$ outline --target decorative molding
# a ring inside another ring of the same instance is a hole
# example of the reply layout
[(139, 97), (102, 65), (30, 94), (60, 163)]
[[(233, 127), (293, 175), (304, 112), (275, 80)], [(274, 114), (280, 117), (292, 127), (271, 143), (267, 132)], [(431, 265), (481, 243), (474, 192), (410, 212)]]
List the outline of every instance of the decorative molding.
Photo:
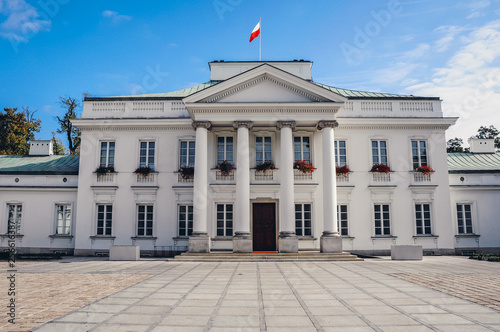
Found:
[(241, 127), (244, 127), (250, 130), (251, 129), (253, 128), (253, 122), (251, 121), (234, 121), (233, 124), (233, 128), (236, 130)]
[(280, 131), (283, 128), (291, 128), (293, 131), (296, 127), (296, 122), (294, 121), (278, 121), (276, 126)]
[(364, 125), (339, 125), (338, 129), (347, 130), (367, 130), (371, 129), (384, 130), (391, 130), (395, 129), (400, 130), (425, 130), (429, 129), (440, 130), (445, 130), (450, 127), (447, 125), (431, 125), (433, 124), (425, 125), (417, 125), (413, 126), (409, 125), (368, 125), (362, 124)]
[(318, 122), (317, 129), (320, 130), (324, 129), (325, 128), (333, 128), (333, 129), (337, 128), (339, 124), (338, 123), (336, 120), (322, 120)]
[[(338, 110), (334, 109), (292, 109), (270, 108), (264, 108), (266, 107), (255, 109), (247, 109), (243, 107), (241, 109), (246, 113), (326, 113), (331, 114), (336, 112)], [(228, 109), (210, 109), (198, 109), (190, 111), (194, 114), (217, 113), (228, 113)], [(235, 108), (230, 111), (236, 110)]]
[(259, 77), (250, 81), (239, 85), (233, 88), (217, 94), (204, 101), (207, 103), (213, 103), (225, 97), (252, 86), (257, 84), (261, 82), (268, 81), (285, 88), (299, 95), (301, 95), (307, 98), (317, 102), (321, 102), (321, 99), (311, 94), (299, 89), (292, 86), (281, 81), (268, 76), (266, 75)]
[(210, 130), (212, 126), (210, 121), (193, 121), (192, 126), (195, 130), (199, 128), (204, 128), (208, 130)]
[(150, 131), (159, 130), (163, 131), (168, 130), (175, 131), (188, 130), (192, 130), (192, 127), (188, 126), (180, 127), (181, 126), (173, 127), (117, 127), (99, 126), (95, 126), (97, 127), (93, 127), (79, 128), (80, 131), (100, 131), (104, 130), (109, 131), (120, 131), (124, 130), (131, 131), (141, 131), (145, 130)]

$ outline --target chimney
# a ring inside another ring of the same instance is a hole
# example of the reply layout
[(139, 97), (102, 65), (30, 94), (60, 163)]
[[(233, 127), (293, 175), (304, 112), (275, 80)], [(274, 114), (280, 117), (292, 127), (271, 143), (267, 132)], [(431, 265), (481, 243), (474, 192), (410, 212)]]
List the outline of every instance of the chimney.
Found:
[(471, 138), (468, 140), (470, 147), (470, 152), (473, 153), (495, 153), (496, 151), (495, 145), (494, 143), (494, 139), (487, 139)]
[(53, 155), (53, 145), (52, 140), (34, 140), (30, 142), (30, 150), (29, 155), (32, 156), (46, 156)]

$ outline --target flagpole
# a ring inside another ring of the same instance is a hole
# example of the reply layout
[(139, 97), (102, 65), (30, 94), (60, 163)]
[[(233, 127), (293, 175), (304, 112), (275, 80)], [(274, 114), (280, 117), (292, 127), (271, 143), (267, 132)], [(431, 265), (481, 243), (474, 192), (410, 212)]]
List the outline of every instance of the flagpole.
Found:
[(260, 33), (259, 36), (259, 63), (261, 60), (261, 39), (262, 33), (261, 18), (259, 18)]

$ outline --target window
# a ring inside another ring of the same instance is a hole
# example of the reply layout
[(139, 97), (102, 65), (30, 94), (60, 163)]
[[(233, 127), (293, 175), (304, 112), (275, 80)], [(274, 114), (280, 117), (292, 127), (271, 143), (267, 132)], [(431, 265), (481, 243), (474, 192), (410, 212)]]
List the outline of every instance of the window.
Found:
[(423, 166), (428, 166), (426, 141), (414, 140), (412, 140), (412, 158), (413, 168), (415, 171), (418, 167)]
[(336, 166), (341, 167), (346, 165), (347, 164), (346, 151), (346, 141), (340, 140), (342, 141), (334, 141), (335, 155), (335, 162)]
[(72, 210), (70, 204), (56, 204), (56, 225), (55, 234), (60, 235), (71, 235), (71, 226)]
[(195, 161), (195, 141), (191, 140), (184, 140), (180, 141), (180, 152), (179, 167), (187, 166), (192, 167), (194, 167)]
[(261, 163), (267, 162), (271, 162), (272, 160), (272, 142), (271, 137), (256, 137), (256, 165), (263, 164)]
[(295, 211), (296, 233), (297, 236), (312, 236), (312, 229), (311, 224), (312, 226), (311, 204), (295, 204)]
[(338, 232), (339, 232), (341, 236), (347, 236), (348, 234), (348, 218), (347, 205), (337, 205), (337, 212), (338, 228)]
[(389, 204), (375, 204), (374, 207), (375, 232), (375, 235), (378, 236), (391, 235), (390, 226), (390, 221)]
[(233, 236), (233, 204), (217, 204), (217, 236)]
[(142, 167), (149, 167), (154, 170), (155, 148), (155, 142), (153, 141), (141, 141), (140, 144), (140, 162), (139, 166)]
[(382, 164), (387, 165), (387, 142), (384, 140), (373, 140), (372, 143), (372, 162), (374, 165), (377, 164)]
[(111, 236), (112, 226), (112, 205), (101, 204), (97, 204), (97, 235), (107, 236)]
[(137, 236), (153, 236), (153, 205), (138, 205), (137, 212)]
[(225, 161), (230, 162), (228, 163), (233, 163), (233, 137), (227, 136), (228, 137), (220, 136), (218, 137), (217, 138), (217, 163), (221, 163)]
[(461, 234), (473, 234), (472, 219), (472, 205), (470, 204), (457, 204), (457, 211), (458, 233)]
[(306, 136), (297, 136), (299, 137), (294, 137), (294, 155), (295, 161), (301, 160), (305, 160), (306, 162), (310, 163), (311, 161), (310, 137)]
[(100, 162), (100, 166), (103, 167), (114, 167), (115, 146), (115, 142), (101, 142)]
[(431, 219), (430, 204), (419, 204), (415, 204), (416, 231), (417, 236), (418, 235), (428, 235), (432, 234), (431, 229)]
[(8, 223), (7, 228), (8, 226), (7, 233), (10, 234), (21, 234), (21, 228), (22, 208), (22, 204), (7, 204), (8, 212)]
[(193, 206), (191, 205), (179, 205), (178, 209), (179, 231), (179, 236), (184, 237), (186, 237), (192, 235), (193, 229)]

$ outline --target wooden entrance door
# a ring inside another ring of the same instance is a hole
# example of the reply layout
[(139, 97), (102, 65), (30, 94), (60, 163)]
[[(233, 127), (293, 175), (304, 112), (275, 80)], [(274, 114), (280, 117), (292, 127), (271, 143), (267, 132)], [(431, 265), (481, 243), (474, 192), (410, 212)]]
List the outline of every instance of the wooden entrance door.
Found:
[(276, 203), (253, 203), (253, 251), (276, 251)]

